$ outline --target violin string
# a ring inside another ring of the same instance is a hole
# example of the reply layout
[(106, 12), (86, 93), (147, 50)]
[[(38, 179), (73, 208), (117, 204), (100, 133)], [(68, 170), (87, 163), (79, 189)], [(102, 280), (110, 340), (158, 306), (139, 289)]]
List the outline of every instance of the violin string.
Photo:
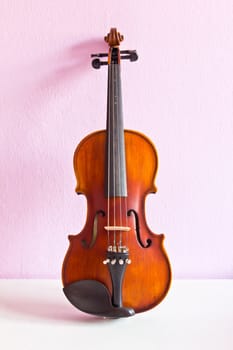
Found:
[[(120, 70), (121, 68), (119, 64), (118, 85), (118, 94), (120, 102), (120, 110), (122, 123), (121, 124), (121, 128), (120, 132), (123, 133), (123, 135), (120, 136), (123, 137), (124, 137), (123, 122), (122, 107), (122, 102), (121, 85), (121, 74)], [(123, 226), (122, 206), (122, 197), (124, 190), (123, 192), (124, 186), (124, 181), (121, 181), (121, 189), (120, 206), (120, 226)], [(126, 160), (122, 159), (122, 152), (119, 151), (119, 155), (121, 159), (121, 165)], [(120, 246), (122, 246), (122, 232), (120, 232)], [(125, 180), (124, 178), (123, 180)]]
[[(121, 103), (120, 88), (120, 66), (119, 64), (115, 66), (117, 71), (116, 78), (116, 95), (118, 99), (116, 102), (116, 116), (118, 125), (117, 132), (117, 149), (118, 167), (122, 167), (122, 159), (120, 149), (121, 145), (120, 143), (121, 139), (120, 135), (122, 131), (121, 129), (122, 125), (121, 126), (120, 120), (123, 116), (118, 114), (121, 113), (121, 106), (118, 104)], [(119, 225), (123, 227), (122, 220), (122, 198), (123, 190), (122, 186), (123, 182), (121, 178), (119, 176), (119, 189), (120, 193), (118, 193), (119, 197), (119, 218), (120, 216)], [(118, 246), (122, 246), (122, 231), (119, 232), (119, 237)]]
[[(110, 101), (110, 69), (111, 67), (109, 65), (108, 70), (108, 102), (107, 100), (108, 107), (108, 111), (107, 115), (108, 119), (107, 124), (108, 122), (108, 132), (106, 136), (106, 138), (108, 145), (108, 161), (107, 180), (107, 187), (108, 185), (107, 192), (107, 226), (110, 226), (110, 163), (111, 159), (110, 150), (111, 129), (110, 107), (111, 106)], [(107, 231), (108, 243), (108, 247), (110, 244), (110, 240), (109, 231)]]
[[(121, 151), (122, 143), (122, 136), (124, 137), (124, 133), (122, 120), (121, 92), (120, 69), (120, 64), (109, 64), (109, 72), (108, 91), (109, 91), (108, 106), (108, 171), (107, 210), (107, 225), (109, 226), (113, 225), (114, 227), (128, 225), (127, 206), (127, 195), (125, 192), (125, 179), (118, 176), (123, 173), (118, 168), (124, 166), (125, 160)], [(120, 231), (118, 236), (118, 230), (113, 230), (113, 246), (122, 246), (122, 231)], [(126, 231), (125, 244), (128, 242), (128, 234)], [(110, 234), (108, 230), (108, 245), (110, 245)], [(112, 197), (113, 201), (110, 201)], [(116, 222), (117, 219), (120, 222)]]
[[(124, 226), (128, 227), (127, 208), (127, 181), (125, 185), (126, 178), (121, 179), (120, 189), (121, 188), (120, 207), (120, 226)], [(119, 136), (118, 140), (121, 140), (121, 147), (124, 146), (125, 149), (125, 142), (124, 138), (125, 138), (124, 134), (122, 108), (122, 100), (121, 83), (120, 64), (118, 68), (119, 69), (118, 74), (118, 95), (120, 103), (119, 105), (120, 111), (121, 125), (121, 129), (120, 127), (118, 131), (120, 135), (121, 132), (121, 139)], [(119, 157), (120, 161), (119, 163), (125, 170), (126, 172), (126, 164), (123, 164), (126, 162), (126, 158), (122, 156), (124, 153), (120, 152), (120, 146), (119, 148)], [(122, 244), (122, 231), (120, 231), (120, 245), (126, 245), (126, 241), (127, 239), (128, 238), (124, 239), (124, 244)], [(129, 236), (128, 235), (128, 231), (124, 232), (124, 238)], [(123, 137), (123, 146), (122, 144), (122, 136)], [(127, 173), (123, 175), (127, 175)]]
[[(112, 84), (112, 97), (113, 115), (113, 133), (114, 141), (112, 145), (113, 157), (113, 206), (114, 228), (116, 225), (116, 176), (115, 172), (116, 168), (115, 149), (114, 150), (115, 142), (114, 132), (115, 130), (115, 106), (114, 102), (115, 96), (114, 82), (115, 76), (115, 64), (113, 64), (112, 75), (112, 80), (111, 78)], [(116, 245), (116, 232), (114, 229), (114, 248)]]
[[(128, 227), (128, 222), (127, 207), (127, 196), (125, 196), (124, 201), (124, 207), (125, 217), (126, 227)], [(125, 244), (123, 245), (127, 246), (128, 244), (128, 237), (129, 233), (127, 230), (125, 240)]]
[[(125, 167), (126, 177), (125, 182), (126, 180), (126, 192), (123, 200), (124, 204), (124, 208), (123, 213), (124, 211), (125, 226), (128, 227), (128, 223), (127, 208), (127, 199), (128, 195), (127, 182), (127, 169), (126, 164), (127, 166), (126, 159), (126, 155), (125, 138), (125, 133), (123, 128), (123, 139), (125, 151), (125, 157), (123, 161), (125, 162)], [(124, 244), (126, 247), (128, 243), (128, 231), (126, 231), (125, 234), (124, 239), (125, 237)]]

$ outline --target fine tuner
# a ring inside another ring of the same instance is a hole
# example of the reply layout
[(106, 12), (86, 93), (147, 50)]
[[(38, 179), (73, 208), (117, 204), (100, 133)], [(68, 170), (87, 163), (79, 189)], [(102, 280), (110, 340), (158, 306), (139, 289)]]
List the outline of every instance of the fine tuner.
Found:
[[(101, 53), (97, 54), (91, 54), (91, 58), (96, 58), (92, 60), (92, 64), (93, 68), (98, 69), (103, 65), (108, 65), (108, 61), (101, 61), (100, 58), (104, 57), (108, 57), (108, 53)], [(131, 61), (129, 62), (134, 62), (138, 60), (138, 55), (136, 51), (137, 50), (124, 50), (120, 51), (120, 58), (123, 59), (128, 59)]]
[(110, 263), (110, 264), (114, 265), (118, 262), (120, 265), (124, 265), (125, 263), (129, 265), (130, 263), (131, 265), (131, 259), (124, 259), (126, 260), (122, 259), (123, 258), (117, 260), (116, 258), (111, 259), (109, 258), (108, 258), (104, 260), (103, 263), (105, 265)]

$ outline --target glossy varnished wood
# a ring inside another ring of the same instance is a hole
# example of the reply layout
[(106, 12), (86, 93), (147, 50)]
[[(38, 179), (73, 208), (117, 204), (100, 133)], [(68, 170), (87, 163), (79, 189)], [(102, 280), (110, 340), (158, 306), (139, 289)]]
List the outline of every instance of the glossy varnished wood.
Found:
[[(111, 199), (110, 207), (122, 205), (121, 209), (126, 213), (132, 208), (138, 215), (142, 243), (146, 246), (147, 239), (151, 239), (151, 245), (147, 248), (143, 248), (138, 242), (135, 230), (135, 220), (132, 214), (127, 219), (127, 224), (131, 229), (128, 233), (123, 233), (125, 242), (129, 248), (129, 252), (132, 263), (126, 267), (122, 293), (124, 305), (134, 308), (136, 312), (144, 311), (157, 305), (165, 296), (169, 288), (171, 277), (171, 271), (169, 261), (163, 245), (164, 235), (153, 234), (147, 225), (145, 217), (145, 199), (148, 193), (157, 192), (154, 184), (157, 168), (157, 155), (154, 147), (150, 140), (140, 133), (133, 131), (124, 131), (125, 143), (126, 165), (128, 197), (123, 200), (119, 198)], [(107, 213), (107, 201), (104, 189), (104, 182), (106, 131), (99, 131), (87, 136), (78, 146), (74, 155), (74, 168), (77, 180), (76, 192), (85, 195), (87, 200), (87, 218), (83, 230), (75, 236), (69, 236), (70, 244), (63, 265), (62, 277), (64, 286), (76, 281), (84, 279), (93, 279), (104, 283), (111, 293), (112, 289), (110, 276), (107, 266), (102, 263), (106, 256), (106, 249), (108, 245), (107, 234), (104, 228), (107, 224), (107, 215), (98, 215), (97, 236), (94, 245), (90, 248), (85, 247), (93, 240), (93, 226), (97, 212)]]

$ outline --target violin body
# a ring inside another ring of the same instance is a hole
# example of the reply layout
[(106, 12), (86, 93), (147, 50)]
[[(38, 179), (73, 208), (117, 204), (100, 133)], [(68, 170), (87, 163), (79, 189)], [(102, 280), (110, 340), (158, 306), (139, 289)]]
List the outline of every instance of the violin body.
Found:
[[(158, 304), (165, 296), (169, 288), (171, 280), (171, 270), (169, 261), (163, 245), (164, 235), (151, 232), (146, 222), (145, 213), (145, 200), (147, 195), (156, 192), (155, 179), (158, 161), (156, 150), (150, 140), (139, 132), (128, 130), (119, 131), (115, 133), (116, 125), (112, 129), (112, 139), (109, 147), (110, 132), (106, 130), (94, 132), (83, 139), (78, 146), (74, 154), (74, 169), (77, 181), (76, 192), (85, 196), (87, 201), (87, 217), (83, 230), (78, 234), (69, 236), (70, 245), (64, 260), (62, 271), (62, 276), (65, 294), (71, 303), (82, 311), (92, 314), (109, 317), (126, 317), (150, 309)], [(124, 149), (118, 152), (122, 144)], [(120, 180), (125, 176), (125, 182)]]
[[(122, 294), (123, 304), (133, 307), (136, 312), (144, 311), (157, 305), (165, 296), (169, 288), (171, 275), (169, 262), (163, 246), (164, 235), (155, 235), (148, 228), (145, 218), (145, 198), (148, 193), (152, 193), (156, 191), (154, 180), (157, 168), (157, 155), (154, 147), (147, 137), (134, 131), (125, 131), (126, 161), (126, 166), (128, 178), (128, 186), (127, 209), (132, 209), (137, 213), (140, 224), (140, 238), (144, 246), (148, 245), (147, 240), (151, 240), (151, 245), (147, 248), (142, 247), (138, 241), (135, 229), (135, 220), (134, 216), (129, 216), (130, 235), (128, 233), (128, 246), (130, 250), (132, 263), (128, 266), (122, 288)], [(76, 236), (70, 236), (70, 246), (63, 265), (63, 281), (64, 285), (80, 280), (87, 279), (99, 280), (112, 292), (112, 285), (109, 273), (102, 261), (105, 257), (105, 249), (107, 242), (107, 238), (104, 228), (106, 224), (106, 216), (99, 215), (96, 240), (91, 248), (86, 247), (83, 242), (90, 245), (93, 240), (93, 230), (96, 213), (100, 210), (107, 212), (106, 201), (104, 194), (104, 176), (102, 171), (105, 161), (106, 131), (100, 131), (86, 137), (77, 148), (74, 157), (74, 167), (77, 180), (77, 193), (86, 195), (87, 201), (87, 220), (84, 228), (81, 233)]]

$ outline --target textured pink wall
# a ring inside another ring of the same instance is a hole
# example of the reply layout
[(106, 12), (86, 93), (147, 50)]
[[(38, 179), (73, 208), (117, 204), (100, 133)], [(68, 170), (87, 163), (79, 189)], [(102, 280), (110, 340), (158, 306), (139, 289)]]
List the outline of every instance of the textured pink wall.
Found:
[(179, 1), (115, 1), (59, 0), (55, 1), (1, 0), (0, 5), (0, 90), (0, 114), (1, 118), (0, 137), (0, 277), (59, 277), (63, 258), (68, 246), (67, 234), (80, 232), (85, 220), (85, 199), (74, 194), (75, 180), (72, 165), (73, 152), (78, 142), (88, 133), (105, 127), (106, 91), (106, 68), (96, 71), (91, 68), (89, 54), (107, 50), (102, 38), (112, 26), (116, 26), (125, 36), (124, 49), (137, 49), (140, 57), (136, 64), (123, 63), (122, 72), (124, 103), (125, 127), (138, 130), (148, 135), (156, 144), (160, 160), (157, 182), (158, 193), (147, 200), (148, 221), (154, 232), (166, 232), (165, 245), (171, 260), (175, 277), (198, 278), (233, 278), (232, 248), (233, 244), (233, 82), (232, 76), (233, 68), (233, 0)]

